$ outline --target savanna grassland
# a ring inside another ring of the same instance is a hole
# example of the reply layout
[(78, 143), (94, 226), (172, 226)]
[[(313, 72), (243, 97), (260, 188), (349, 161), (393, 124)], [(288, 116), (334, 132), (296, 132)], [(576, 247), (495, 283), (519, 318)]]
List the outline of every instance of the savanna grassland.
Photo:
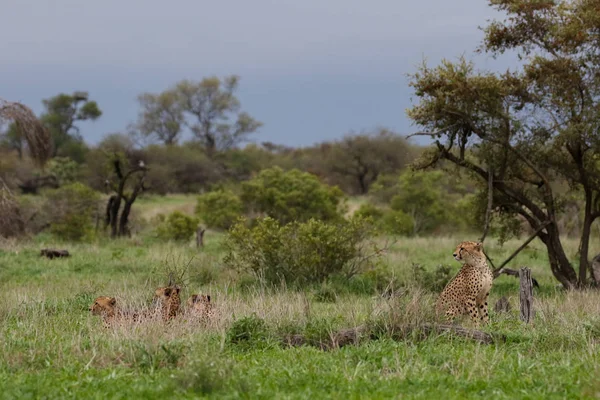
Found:
[[(536, 241), (517, 257), (513, 266), (529, 265), (541, 286), (536, 291), (536, 317), (532, 326), (525, 326), (518, 317), (518, 281), (511, 277), (498, 277), (491, 294), (491, 305), (501, 296), (507, 296), (513, 308), (509, 314), (491, 313), (491, 323), (484, 331), (506, 335), (506, 341), (486, 345), (447, 335), (423, 337), (414, 334), (397, 341), (384, 333), (374, 340), (365, 340), (359, 345), (324, 351), (312, 346), (289, 347), (279, 340), (287, 333), (301, 333), (309, 337), (326, 337), (337, 329), (393, 318), (395, 322), (417, 323), (430, 321), (436, 294), (414, 279), (413, 261), (432, 271), (440, 264), (450, 265), (454, 274), (460, 266), (450, 257), (454, 247), (463, 237), (414, 238), (397, 241), (382, 259), (403, 285), (392, 298), (380, 297), (367, 277), (355, 278), (344, 286), (315, 287), (302, 291), (280, 288), (270, 289), (245, 281), (222, 265), (224, 235), (209, 231), (204, 249), (198, 253), (193, 243), (184, 245), (159, 242), (144, 235), (117, 241), (100, 241), (77, 245), (54, 242), (49, 236), (39, 236), (28, 242), (5, 242), (0, 253), (0, 397), (10, 399), (45, 398), (256, 398), (585, 398), (600, 396), (599, 372), (600, 296), (596, 291), (566, 293), (559, 289), (548, 271), (546, 255)], [(155, 288), (165, 284), (167, 268), (186, 268), (182, 300), (194, 293), (209, 293), (219, 313), (207, 325), (181, 317), (167, 326), (161, 321), (150, 320), (137, 324), (125, 323), (105, 330), (99, 317), (90, 315), (88, 308), (98, 295), (115, 295), (123, 308), (140, 309), (149, 305)], [(46, 246), (69, 247), (72, 258), (50, 260), (39, 257), (39, 249)], [(141, 201), (139, 211), (151, 216), (157, 206), (187, 207), (184, 197), (164, 200), (153, 207), (152, 201)], [(517, 241), (500, 246), (488, 239), (487, 252), (493, 259), (502, 260), (518, 245)], [(569, 252), (577, 251), (576, 241), (569, 242)]]

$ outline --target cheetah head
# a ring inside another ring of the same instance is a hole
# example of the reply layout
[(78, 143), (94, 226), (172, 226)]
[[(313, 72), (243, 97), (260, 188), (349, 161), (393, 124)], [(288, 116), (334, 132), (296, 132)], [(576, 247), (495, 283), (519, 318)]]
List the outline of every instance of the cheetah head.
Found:
[(179, 294), (180, 290), (180, 286), (170, 286), (166, 287), (161, 287), (155, 290), (155, 299), (162, 301), (166, 301)]
[(190, 308), (194, 309), (198, 309), (200, 310), (206, 308), (207, 306), (210, 307), (211, 303), (210, 304), (211, 299), (210, 295), (204, 295), (194, 294), (189, 297), (187, 301), (187, 306)]
[(94, 315), (105, 315), (110, 316), (115, 314), (116, 299), (113, 297), (101, 296), (96, 298), (93, 304), (89, 308), (90, 312)]
[(482, 243), (478, 242), (470, 241), (464, 241), (459, 244), (453, 254), (453, 257), (458, 261), (462, 263), (466, 263), (471, 264), (478, 260), (482, 257), (484, 257)]

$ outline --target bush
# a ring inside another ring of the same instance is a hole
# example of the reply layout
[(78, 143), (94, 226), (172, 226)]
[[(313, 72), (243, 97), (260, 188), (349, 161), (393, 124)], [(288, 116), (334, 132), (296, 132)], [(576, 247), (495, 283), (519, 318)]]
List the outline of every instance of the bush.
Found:
[(246, 208), (266, 215), (284, 224), (294, 221), (307, 221), (312, 218), (328, 221), (341, 220), (341, 214), (339, 209), (340, 201), (343, 197), (342, 191), (336, 187), (331, 187), (320, 182), (316, 176), (296, 169), (289, 171), (284, 171), (278, 167), (262, 170), (256, 178), (242, 184), (242, 200)]
[(189, 240), (191, 236), (195, 233), (198, 225), (198, 219), (186, 215), (179, 211), (174, 211), (161, 223), (157, 229), (158, 238), (159, 237), (166, 240), (185, 241)]
[(241, 200), (234, 192), (227, 190), (219, 190), (204, 194), (199, 196), (196, 208), (196, 212), (209, 228), (229, 229), (243, 213), (243, 205)]
[(452, 266), (439, 264), (433, 272), (428, 271), (419, 264), (413, 264), (409, 284), (416, 284), (417, 286), (432, 292), (437, 293), (441, 292), (447, 284), (453, 277)]
[(235, 320), (226, 333), (226, 339), (228, 343), (242, 347), (251, 348), (262, 347), (267, 343), (270, 335), (266, 324), (264, 320), (254, 315)]
[(391, 234), (403, 236), (409, 236), (413, 234), (414, 228), (414, 219), (409, 215), (402, 211), (398, 210), (391, 210), (386, 212), (380, 222), (381, 229), (386, 232)]
[(355, 213), (356, 216), (366, 218), (371, 218), (376, 227), (382, 231), (389, 234), (405, 236), (411, 235), (413, 231), (414, 221), (411, 216), (399, 210), (385, 210), (373, 205), (369, 203), (366, 203), (361, 205), (359, 209)]
[(47, 166), (47, 170), (49, 174), (56, 177), (60, 185), (61, 185), (75, 182), (79, 176), (79, 172), (80, 168), (78, 164), (74, 161), (67, 157), (55, 157), (48, 162)]
[(84, 184), (78, 183), (73, 183), (47, 192), (44, 208), (44, 214), (49, 221), (51, 233), (64, 240), (73, 241), (78, 241), (93, 236), (95, 223), (95, 218), (97, 215), (100, 197), (99, 193)]
[(229, 266), (240, 271), (249, 271), (270, 284), (278, 284), (283, 281), (289, 285), (301, 286), (306, 284), (323, 282), (331, 277), (341, 275), (348, 278), (362, 271), (367, 265), (368, 246), (373, 244), (366, 241), (374, 233), (366, 220), (359, 218), (332, 223), (312, 219), (304, 223), (293, 222), (283, 226), (273, 218), (267, 217), (259, 220), (252, 228), (247, 227), (243, 220), (231, 228), (226, 244), (229, 250), (224, 262)]

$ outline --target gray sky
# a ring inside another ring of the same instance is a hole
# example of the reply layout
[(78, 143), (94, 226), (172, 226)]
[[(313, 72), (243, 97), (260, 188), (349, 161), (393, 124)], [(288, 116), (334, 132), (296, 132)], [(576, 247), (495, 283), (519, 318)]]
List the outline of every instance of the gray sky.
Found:
[(404, 112), (411, 102), (406, 74), (414, 71), (424, 58), (434, 65), (442, 58), (455, 59), (462, 54), (477, 60), (478, 66), (488, 69), (507, 66), (506, 61), (495, 61), (486, 56), (473, 57), (472, 52), (483, 36), (477, 28), (496, 15), (484, 0), (462, 0), (458, 2), (443, 0), (400, 1), (396, 0), (170, 0), (111, 0), (95, 1), (73, 0), (0, 0), (2, 12), (0, 16), (0, 97), (25, 103), (37, 112), (42, 110), (41, 100), (62, 92), (86, 90), (105, 113), (98, 121), (81, 125), (85, 140), (94, 144), (106, 133), (121, 132), (137, 117), (136, 96), (142, 92), (158, 92), (183, 78), (199, 80), (206, 76), (236, 74), (241, 76), (239, 95), (243, 109), (265, 124), (255, 139), (291, 145), (307, 145), (323, 140), (341, 137), (344, 133), (384, 126), (403, 134), (414, 130)]

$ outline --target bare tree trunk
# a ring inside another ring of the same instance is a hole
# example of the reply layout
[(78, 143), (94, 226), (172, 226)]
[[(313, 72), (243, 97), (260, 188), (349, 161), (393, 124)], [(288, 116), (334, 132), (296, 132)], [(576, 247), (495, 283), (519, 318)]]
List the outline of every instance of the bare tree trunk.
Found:
[(519, 272), (520, 282), (520, 319), (526, 323), (532, 322), (534, 316), (533, 303), (533, 288), (531, 276), (531, 270), (526, 267), (522, 267)]
[[(111, 229), (111, 237), (115, 238), (118, 236), (129, 235), (128, 221), (131, 208), (139, 193), (143, 189), (145, 177), (147, 169), (143, 164), (130, 170), (123, 175), (121, 168), (120, 162), (117, 158), (114, 162), (115, 173), (119, 181), (115, 195), (111, 196), (107, 205), (107, 214), (106, 218), (110, 221)], [(132, 194), (128, 197), (124, 196), (125, 187), (128, 179), (137, 172), (142, 172), (138, 180), (134, 187)], [(123, 199), (125, 200), (124, 208), (119, 218), (120, 205)]]
[(555, 278), (568, 290), (574, 289), (577, 285), (577, 276), (566, 255), (560, 239), (558, 230), (556, 224), (552, 223), (547, 228), (547, 234), (540, 237), (546, 246), (549, 258), (551, 270)]

